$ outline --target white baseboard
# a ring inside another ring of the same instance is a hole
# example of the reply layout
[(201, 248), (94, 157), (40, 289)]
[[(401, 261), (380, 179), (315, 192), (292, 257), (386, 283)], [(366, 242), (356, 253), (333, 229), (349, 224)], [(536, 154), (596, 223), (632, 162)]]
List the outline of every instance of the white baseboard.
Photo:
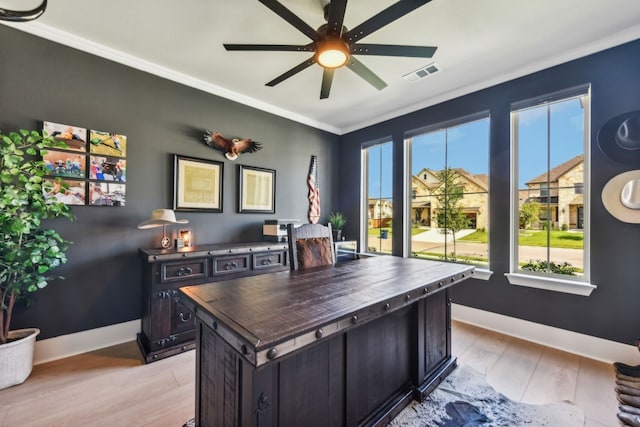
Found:
[[(640, 363), (640, 357), (635, 346), (620, 343), (498, 314), (461, 305), (452, 304), (452, 319), (459, 321), (572, 353), (609, 363), (618, 361), (633, 365)], [(139, 319), (123, 323), (43, 340), (36, 342), (34, 364), (39, 364), (87, 352), (136, 339), (136, 335), (140, 330), (141, 323)]]
[(608, 363), (617, 361), (633, 365), (640, 363), (640, 356), (637, 348), (633, 346), (549, 326), (456, 304), (452, 304), (452, 319), (478, 326), (490, 330), (582, 356)]
[(37, 341), (35, 347), (34, 364), (39, 364), (87, 352), (133, 340), (136, 340), (136, 334), (140, 331), (141, 323), (140, 319), (131, 321), (99, 328)]

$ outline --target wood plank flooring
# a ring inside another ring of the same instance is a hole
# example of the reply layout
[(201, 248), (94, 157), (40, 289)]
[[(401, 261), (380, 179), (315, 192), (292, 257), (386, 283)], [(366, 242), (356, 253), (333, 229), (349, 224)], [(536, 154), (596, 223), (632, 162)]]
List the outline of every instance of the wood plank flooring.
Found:
[[(35, 427), (56, 426), (181, 427), (186, 420), (193, 417), (195, 401), (195, 351), (189, 352), (145, 365), (134, 341), (124, 344), (36, 366), (31, 376), (24, 384), (0, 391), (0, 427)], [(586, 418), (586, 427), (614, 427), (619, 425), (616, 418), (617, 404), (613, 387), (615, 376), (611, 365), (556, 350), (459, 322), (454, 322), (452, 350), (460, 365), (468, 365), (485, 374), (489, 383), (497, 390), (513, 400), (536, 404), (565, 400), (571, 401), (584, 410)]]

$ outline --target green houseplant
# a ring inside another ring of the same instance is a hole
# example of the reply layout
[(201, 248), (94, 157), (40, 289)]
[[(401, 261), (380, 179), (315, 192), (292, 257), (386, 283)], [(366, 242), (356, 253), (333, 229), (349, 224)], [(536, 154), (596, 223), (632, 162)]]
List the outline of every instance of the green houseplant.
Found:
[[(70, 207), (54, 199), (47, 200), (44, 194), (50, 191), (54, 184), (43, 179), (46, 173), (45, 163), (42, 157), (48, 148), (66, 148), (66, 144), (35, 131), (23, 130), (6, 134), (0, 133), (0, 320), (0, 351), (25, 337), (10, 330), (12, 315), (15, 304), (19, 301), (29, 302), (29, 294), (43, 288), (56, 277), (50, 275), (51, 270), (66, 262), (65, 252), (70, 243), (62, 238), (55, 230), (45, 228), (43, 220), (59, 217), (73, 219)], [(2, 371), (9, 371), (0, 366), (0, 388), (3, 388)], [(0, 362), (5, 363), (9, 357), (2, 355)], [(27, 375), (31, 372), (32, 354)], [(12, 385), (25, 381), (21, 380), (4, 386)], [(35, 329), (34, 341), (39, 330)]]
[(346, 217), (343, 213), (338, 211), (339, 212), (331, 212), (328, 219), (331, 225), (333, 234), (334, 241), (338, 241), (341, 240), (341, 233), (343, 228), (347, 221)]

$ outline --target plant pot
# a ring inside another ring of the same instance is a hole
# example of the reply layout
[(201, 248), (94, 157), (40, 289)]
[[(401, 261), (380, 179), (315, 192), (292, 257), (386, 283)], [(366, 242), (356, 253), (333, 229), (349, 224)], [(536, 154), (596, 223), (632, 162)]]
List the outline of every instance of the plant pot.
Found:
[(40, 331), (38, 328), (30, 328), (9, 331), (9, 338), (10, 342), (0, 345), (0, 390), (15, 385), (23, 383), (28, 377), (32, 370), (35, 344), (35, 340)]
[(336, 229), (332, 230), (333, 238), (334, 242), (337, 242), (342, 240), (342, 230), (334, 230)]

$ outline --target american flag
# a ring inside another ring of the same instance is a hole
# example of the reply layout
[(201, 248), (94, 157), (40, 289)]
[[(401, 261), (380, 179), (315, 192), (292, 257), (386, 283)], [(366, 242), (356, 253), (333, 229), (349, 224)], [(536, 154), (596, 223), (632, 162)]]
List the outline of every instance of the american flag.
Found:
[(317, 157), (312, 154), (310, 165), (308, 178), (309, 196), (308, 194), (309, 202), (309, 211), (308, 216), (310, 224), (314, 224), (318, 223), (320, 216), (320, 198), (317, 175)]

